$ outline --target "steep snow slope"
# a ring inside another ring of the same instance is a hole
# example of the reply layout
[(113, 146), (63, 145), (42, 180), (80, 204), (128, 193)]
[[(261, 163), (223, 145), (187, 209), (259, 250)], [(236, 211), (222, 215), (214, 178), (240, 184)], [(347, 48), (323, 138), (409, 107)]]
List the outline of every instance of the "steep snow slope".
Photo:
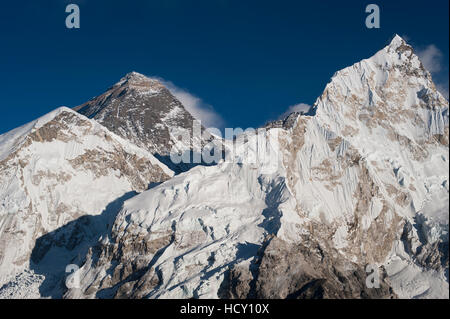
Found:
[(128, 193), (146, 190), (151, 182), (159, 182), (169, 179), (174, 173), (148, 152), (139, 148), (110, 132), (99, 124), (65, 107), (62, 107), (26, 125), (0, 136), (0, 287), (10, 279), (12, 275), (32, 266), (30, 259), (33, 250), (36, 263), (40, 262), (51, 244), (39, 248), (39, 238), (44, 235), (85, 215), (99, 215), (112, 202)]
[[(101, 263), (102, 267), (88, 274), (90, 280), (96, 281), (91, 290), (98, 284), (103, 288), (113, 287), (119, 283), (120, 289), (104, 289), (98, 297), (167, 297), (171, 298), (196, 297), (217, 297), (216, 293), (221, 281), (221, 275), (226, 265), (245, 260), (256, 254), (259, 244), (264, 238), (264, 229), (259, 226), (265, 222), (265, 216), (261, 212), (267, 208), (267, 214), (271, 213), (263, 197), (262, 185), (257, 180), (257, 171), (250, 170), (248, 166), (233, 166), (228, 175), (212, 168), (204, 167), (196, 167), (188, 174), (183, 174), (155, 189), (151, 196), (138, 196), (127, 202), (115, 222), (111, 242), (105, 236), (104, 251), (100, 256), (95, 255), (96, 250), (89, 256), (88, 263)], [(139, 277), (134, 280), (129, 279), (139, 270)], [(141, 287), (136, 291), (131, 288), (135, 285)], [(148, 211), (148, 207), (154, 207), (155, 211)], [(101, 282), (97, 282), (97, 278), (101, 278)]]
[[(372, 255), (377, 263), (386, 263), (394, 287), (408, 286), (404, 289), (397, 289), (398, 295), (406, 297), (448, 297), (448, 103), (436, 89), (430, 76), (410, 47), (397, 35), (389, 45), (374, 56), (336, 73), (315, 105), (315, 119), (326, 137), (328, 143), (338, 158), (343, 151), (350, 150), (359, 158), (366, 179), (353, 181), (340, 179), (341, 169), (318, 152), (317, 143), (306, 146), (316, 150), (304, 157), (300, 162), (305, 163), (310, 159), (314, 160), (319, 168), (328, 170), (325, 176), (327, 181), (333, 180), (356, 191), (349, 194), (332, 184), (331, 198), (321, 202), (327, 205), (312, 205), (305, 210), (317, 215), (323, 209), (328, 218), (341, 203), (349, 203), (348, 197), (353, 195), (353, 200), (358, 199), (356, 208), (362, 215), (354, 214), (355, 210), (347, 208), (333, 220), (341, 228), (336, 234), (346, 234), (335, 238), (342, 238), (347, 248), (340, 248), (353, 258), (364, 260)], [(403, 226), (401, 232), (383, 231), (383, 226), (377, 229), (381, 236), (373, 237), (377, 233), (371, 234), (372, 226), (381, 220), (382, 224), (395, 226), (389, 219), (397, 220), (399, 217)], [(400, 268), (409, 273), (411, 284), (401, 282), (401, 276), (394, 276)], [(295, 187), (302, 196), (314, 196), (312, 187), (300, 187)], [(355, 226), (362, 227), (360, 234), (353, 235), (348, 231)], [(363, 244), (358, 257), (356, 246)], [(414, 285), (414, 281), (420, 281), (421, 285)], [(428, 277), (426, 281), (416, 276)], [(399, 267), (399, 259), (404, 267)], [(426, 276), (421, 276), (426, 272), (431, 272)], [(369, 242), (375, 239), (375, 245)], [(371, 183), (375, 184), (364, 190)]]
[[(436, 89), (431, 77), (409, 46), (397, 35), (389, 45), (370, 58), (336, 73), (308, 115), (293, 114), (280, 125), (269, 125), (269, 131), (245, 135), (235, 141), (234, 151), (225, 162), (213, 167), (198, 167), (125, 202), (112, 227), (88, 254), (77, 261), (84, 266), (80, 270), (81, 288), (68, 290), (64, 297), (143, 297), (156, 298), (179, 297), (350, 298), (392, 297), (448, 298), (448, 103)], [(380, 266), (381, 289), (370, 289), (365, 285), (367, 263)], [(248, 160), (260, 144), (264, 146), (255, 164)]]

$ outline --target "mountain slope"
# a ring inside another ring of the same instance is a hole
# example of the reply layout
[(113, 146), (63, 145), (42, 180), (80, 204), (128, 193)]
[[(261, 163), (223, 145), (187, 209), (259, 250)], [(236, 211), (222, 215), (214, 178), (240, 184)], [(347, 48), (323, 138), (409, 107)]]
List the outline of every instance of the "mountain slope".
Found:
[(168, 180), (174, 173), (149, 153), (115, 135), (99, 124), (67, 108), (62, 107), (22, 127), (0, 136), (0, 287), (11, 279), (11, 276), (33, 266), (30, 260), (33, 251), (40, 251), (34, 254), (34, 262), (39, 263), (53, 243), (48, 244), (44, 247), (39, 247), (39, 238), (83, 216), (100, 214), (107, 209), (109, 204), (125, 195), (146, 190), (150, 183)]
[[(79, 272), (82, 280), (80, 289), (69, 289), (64, 297), (201, 298), (211, 297), (314, 298), (374, 298), (417, 297), (448, 298), (448, 103), (436, 89), (429, 74), (424, 68), (410, 46), (396, 35), (390, 44), (372, 57), (336, 73), (307, 115), (293, 114), (281, 125), (269, 125), (269, 129), (243, 135), (234, 142), (234, 151), (226, 161), (212, 167), (197, 167), (125, 202), (109, 232), (78, 262), (83, 265)], [(366, 281), (366, 265), (376, 265), (380, 274), (380, 289), (367, 288)], [(257, 149), (255, 162), (248, 160)]]
[(106, 92), (75, 108), (78, 112), (100, 123), (116, 134), (149, 151), (171, 168), (178, 172), (188, 170), (192, 163), (173, 163), (170, 158), (170, 153), (199, 152), (202, 146), (212, 141), (221, 142), (207, 132), (200, 122), (194, 123), (195, 119), (159, 80), (147, 77), (136, 72), (130, 72), (117, 83), (110, 88)]

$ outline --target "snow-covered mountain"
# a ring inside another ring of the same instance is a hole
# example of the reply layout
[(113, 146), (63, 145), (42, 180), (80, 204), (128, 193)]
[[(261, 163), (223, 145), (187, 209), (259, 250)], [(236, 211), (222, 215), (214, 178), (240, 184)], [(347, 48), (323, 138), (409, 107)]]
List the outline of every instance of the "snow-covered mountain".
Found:
[[(336, 73), (307, 115), (293, 114), (282, 123), (270, 125), (268, 130), (242, 136), (235, 141), (233, 159), (211, 167), (197, 167), (125, 202), (110, 231), (79, 262), (84, 265), (80, 270), (81, 288), (67, 290), (65, 297), (200, 298), (212, 297), (315, 298), (396, 298), (448, 298), (448, 159), (448, 103), (436, 89), (431, 77), (408, 45), (397, 35), (389, 45), (371, 57)], [(380, 288), (368, 288), (366, 284), (366, 265), (379, 266)], [(265, 146), (264, 159), (254, 164), (245, 162), (250, 150), (261, 144)], [(268, 170), (261, 165), (268, 162), (276, 169)]]
[[(39, 238), (32, 252), (32, 267), (0, 289), (0, 296), (19, 295), (29, 286), (38, 287), (42, 296), (73, 298), (414, 298), (448, 298), (449, 141), (448, 102), (436, 89), (431, 77), (409, 45), (396, 35), (391, 43), (373, 56), (336, 73), (308, 114), (294, 113), (255, 132), (247, 132), (232, 141), (226, 141), (227, 157), (215, 166), (196, 166), (127, 200), (125, 187), (109, 200), (120, 197), (105, 209), (99, 218), (80, 218), (71, 223), (61, 222), (59, 227)], [(132, 72), (105, 93), (76, 110), (98, 121), (123, 138), (108, 133), (114, 141), (150, 160), (153, 168), (160, 168), (166, 175), (158, 179), (152, 173), (138, 180), (164, 180), (172, 173), (148, 153), (168, 154), (175, 141), (169, 132), (177, 129), (190, 130), (188, 115), (160, 83)], [(76, 272), (80, 285), (65, 289), (64, 267), (69, 263), (82, 267)], [(61, 173), (68, 169), (73, 178), (97, 167), (88, 160), (80, 174), (70, 168), (77, 151), (67, 145), (70, 155)], [(0, 136), (0, 152), (10, 154), (17, 142), (16, 133)], [(379, 272), (380, 288), (369, 288), (366, 282), (368, 265)], [(31, 196), (13, 190), (1, 193), (9, 196), (8, 204), (25, 202)], [(83, 190), (84, 196), (110, 193), (107, 182)], [(72, 116), (95, 126), (93, 121), (71, 112)], [(170, 121), (164, 121), (175, 109), (182, 110)], [(192, 150), (192, 142), (181, 146), (180, 150)], [(67, 187), (57, 198), (70, 197)], [(49, 162), (56, 156), (45, 150)], [(25, 156), (11, 155), (11, 159), (19, 161)], [(127, 173), (142, 173), (140, 169), (129, 169)], [(37, 273), (40, 279), (28, 284)], [(129, 180), (129, 175), (123, 172), (122, 180)], [(93, 205), (90, 199), (82, 204)], [(60, 215), (48, 213), (48, 218)], [(105, 176), (113, 178), (110, 170)], [(102, 132), (109, 132), (98, 124)]]
[[(38, 263), (50, 247), (59, 243), (40, 240), (41, 236), (45, 235), (83, 216), (99, 215), (106, 212), (110, 205), (122, 197), (148, 189), (148, 185), (166, 180), (173, 176), (173, 172), (160, 162), (150, 153), (115, 135), (99, 124), (65, 107), (62, 107), (28, 124), (0, 136), (0, 287), (15, 274), (25, 269), (33, 268), (33, 262)], [(73, 237), (72, 245), (76, 244)]]
[(130, 72), (104, 93), (73, 109), (80, 113), (100, 123), (116, 134), (147, 150), (177, 172), (185, 171), (194, 166), (187, 163), (181, 163), (176, 166), (170, 158), (170, 152), (199, 152), (204, 145), (214, 141), (221, 144), (221, 140), (208, 133), (200, 122), (195, 123), (193, 117), (184, 107), (158, 79), (150, 78), (136, 72)]

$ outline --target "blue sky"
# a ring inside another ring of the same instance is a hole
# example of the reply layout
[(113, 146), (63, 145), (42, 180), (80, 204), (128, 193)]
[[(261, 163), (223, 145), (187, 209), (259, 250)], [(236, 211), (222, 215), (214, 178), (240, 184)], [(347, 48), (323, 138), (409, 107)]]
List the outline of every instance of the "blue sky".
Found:
[[(402, 0), (390, 1), (284, 1), (207, 0), (203, 1), (175, 0), (134, 0), (126, 1), (98, 0), (24, 0), (20, 1), (2, 1), (0, 5), (0, 86), (2, 115), (0, 119), (0, 134), (26, 123), (62, 105), (74, 107), (101, 93), (128, 72), (135, 71), (151, 76), (157, 76), (171, 82), (199, 109), (212, 113), (216, 124), (229, 127), (256, 127), (277, 118), (291, 106), (300, 103), (312, 104), (321, 93), (334, 72), (371, 55), (386, 45), (395, 32), (404, 37), (421, 54), (433, 72), (434, 79), (444, 91), (448, 91), (449, 30), (448, 0), (406, 1)], [(365, 8), (370, 2), (380, 6), (381, 29), (366, 29), (364, 22), (366, 17)], [(78, 4), (81, 12), (81, 29), (67, 29), (65, 8), (68, 3)]]

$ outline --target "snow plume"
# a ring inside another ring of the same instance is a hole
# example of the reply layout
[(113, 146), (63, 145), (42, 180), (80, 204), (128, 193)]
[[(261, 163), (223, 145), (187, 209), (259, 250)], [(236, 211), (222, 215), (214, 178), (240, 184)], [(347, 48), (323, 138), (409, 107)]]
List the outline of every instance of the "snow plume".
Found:
[(425, 49), (421, 50), (420, 49), (417, 53), (419, 57), (426, 69), (432, 73), (439, 72), (442, 70), (441, 60), (442, 56), (442, 53), (435, 45), (431, 44), (432, 45), (428, 45)]
[[(439, 76), (441, 72), (445, 72), (442, 63), (442, 59), (443, 55), (442, 51), (433, 44), (432, 44), (421, 50), (417, 50), (417, 54), (419, 57), (425, 68), (435, 76)], [(449, 90), (448, 75), (447, 78), (448, 79), (441, 82), (439, 80), (435, 79), (437, 89), (443, 94), (445, 98), (449, 99)]]
[(283, 119), (287, 117), (290, 114), (294, 112), (305, 113), (307, 113), (311, 107), (310, 105), (303, 103), (298, 103), (300, 104), (291, 105), (284, 113), (280, 115), (279, 119)]
[(165, 87), (181, 102), (188, 112), (190, 112), (193, 117), (200, 120), (205, 127), (210, 128), (208, 127), (222, 128), (224, 125), (224, 121), (220, 115), (216, 112), (212, 106), (206, 103), (200, 98), (192, 94), (186, 90), (176, 86), (175, 84), (169, 81), (162, 79), (157, 79), (162, 82)]

